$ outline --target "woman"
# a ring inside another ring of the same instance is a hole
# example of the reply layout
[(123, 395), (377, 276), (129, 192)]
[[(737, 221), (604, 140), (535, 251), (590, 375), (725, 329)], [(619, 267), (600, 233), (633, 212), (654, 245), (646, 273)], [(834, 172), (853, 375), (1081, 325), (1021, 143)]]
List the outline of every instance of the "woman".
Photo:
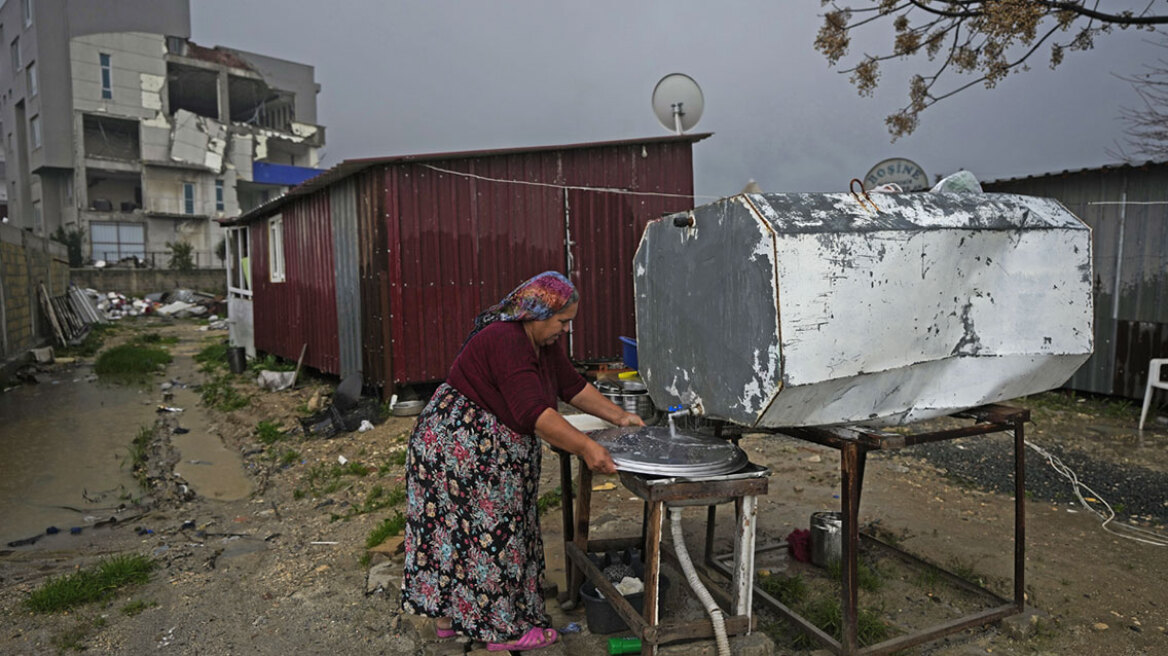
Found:
[(445, 383), (439, 387), (419, 418), (410, 439), (407, 464), (407, 517), (402, 602), (405, 611), (437, 618), (436, 633), (445, 638), (458, 632), (487, 643), (488, 651), (528, 650), (553, 644), (558, 636), (546, 614), (541, 592), (544, 563), (537, 505), (541, 458), (540, 439), (582, 458), (592, 471), (603, 474), (616, 472), (609, 451), (569, 424), (557, 410), (558, 399), (619, 426), (644, 425), (640, 417), (613, 404), (577, 373), (557, 341), (568, 331), (578, 308), (578, 294), (568, 278), (550, 271), (531, 278), (476, 318), (474, 328), (463, 344)]

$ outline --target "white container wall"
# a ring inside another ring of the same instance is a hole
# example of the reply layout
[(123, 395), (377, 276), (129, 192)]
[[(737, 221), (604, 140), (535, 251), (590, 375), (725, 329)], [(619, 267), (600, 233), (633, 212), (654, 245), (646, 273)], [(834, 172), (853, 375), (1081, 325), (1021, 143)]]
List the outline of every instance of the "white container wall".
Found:
[(768, 427), (906, 423), (1061, 386), (1092, 353), (1091, 235), (1089, 229), (1055, 200), (1012, 195), (935, 193), (873, 194), (869, 203), (849, 194), (741, 194), (648, 224), (637, 252), (634, 266), (639, 370), (657, 407), (698, 403), (707, 415), (743, 425)]

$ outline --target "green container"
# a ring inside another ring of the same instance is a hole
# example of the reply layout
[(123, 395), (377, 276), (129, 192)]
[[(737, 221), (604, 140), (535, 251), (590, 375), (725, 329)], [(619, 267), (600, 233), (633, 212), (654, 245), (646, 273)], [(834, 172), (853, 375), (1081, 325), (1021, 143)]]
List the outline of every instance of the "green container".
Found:
[(613, 655), (640, 653), (642, 648), (641, 640), (633, 636), (628, 638), (610, 638), (608, 641), (608, 654)]

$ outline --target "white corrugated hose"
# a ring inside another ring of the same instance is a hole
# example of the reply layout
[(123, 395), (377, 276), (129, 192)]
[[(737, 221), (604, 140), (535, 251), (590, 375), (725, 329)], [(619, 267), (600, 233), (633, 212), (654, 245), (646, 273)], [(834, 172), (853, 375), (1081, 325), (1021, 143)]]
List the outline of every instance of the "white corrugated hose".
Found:
[(682, 530), (681, 519), (682, 508), (678, 507), (669, 507), (674, 548), (688, 583), (703, 605), (710, 617), (714, 628), (717, 646), (717, 652), (719, 656), (727, 656), (731, 654), (722, 611), (708, 591), (700, 581), (687, 551)]

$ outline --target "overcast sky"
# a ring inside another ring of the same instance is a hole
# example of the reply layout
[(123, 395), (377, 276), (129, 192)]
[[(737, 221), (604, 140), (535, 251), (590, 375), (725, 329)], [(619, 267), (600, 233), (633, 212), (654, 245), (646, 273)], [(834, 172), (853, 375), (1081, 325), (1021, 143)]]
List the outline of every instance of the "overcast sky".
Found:
[[(767, 191), (841, 191), (883, 158), (904, 157), (918, 162), (931, 177), (964, 168), (987, 180), (1116, 163), (1108, 153), (1123, 136), (1118, 107), (1137, 103), (1134, 91), (1114, 74), (1133, 74), (1165, 53), (1146, 32), (1120, 32), (1100, 38), (1094, 51), (1071, 54), (1056, 71), (1049, 70), (1047, 52), (1040, 52), (1029, 72), (1013, 75), (990, 92), (978, 85), (927, 110), (916, 133), (891, 144), (883, 119), (904, 103), (909, 70), (886, 66), (875, 98), (864, 98), (812, 48), (822, 9), (816, 0), (629, 2), (625, 0), (556, 1), (348, 0), (192, 0), (192, 40), (204, 46), (221, 45), (313, 65), (319, 85), (318, 121), (327, 127), (324, 167), (352, 158), (626, 139), (667, 135), (650, 108), (653, 85), (665, 74), (682, 71), (697, 80), (705, 95), (705, 112), (693, 132), (714, 132), (714, 136), (694, 146), (696, 193), (711, 196), (731, 195), (753, 178)], [(875, 30), (890, 41), (891, 26)]]

